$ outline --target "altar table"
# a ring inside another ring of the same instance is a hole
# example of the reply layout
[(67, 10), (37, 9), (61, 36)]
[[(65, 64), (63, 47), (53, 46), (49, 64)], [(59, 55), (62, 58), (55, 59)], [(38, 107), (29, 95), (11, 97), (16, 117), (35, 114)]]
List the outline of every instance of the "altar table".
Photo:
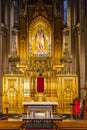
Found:
[(24, 102), (22, 103), (24, 107), (24, 112), (27, 112), (28, 106), (48, 106), (46, 107), (51, 106), (52, 107), (52, 111), (55, 112), (56, 112), (56, 107), (58, 104), (58, 102)]

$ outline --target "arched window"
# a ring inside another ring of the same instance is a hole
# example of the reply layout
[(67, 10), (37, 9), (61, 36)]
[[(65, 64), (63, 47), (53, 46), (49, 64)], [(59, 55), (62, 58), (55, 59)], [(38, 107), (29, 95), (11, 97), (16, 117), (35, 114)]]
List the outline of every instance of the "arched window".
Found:
[(67, 1), (69, 0), (63, 0), (63, 22), (64, 26), (67, 26)]
[(14, 0), (14, 27), (17, 27), (18, 25), (18, 0)]

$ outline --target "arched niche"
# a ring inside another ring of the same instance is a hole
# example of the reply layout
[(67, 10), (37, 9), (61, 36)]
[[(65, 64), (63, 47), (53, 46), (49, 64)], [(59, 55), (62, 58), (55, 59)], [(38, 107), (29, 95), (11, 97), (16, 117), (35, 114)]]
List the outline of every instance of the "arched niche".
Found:
[[(32, 21), (29, 27), (29, 56), (45, 56), (43, 57), (47, 56), (51, 56), (51, 50), (52, 36), (52, 30), (51, 32), (52, 29), (50, 24), (48, 20), (45, 18), (41, 16), (39, 16), (34, 19)], [(38, 32), (41, 28), (43, 35), (44, 33), (44, 42), (43, 39), (40, 38), (42, 37), (41, 34), (37, 43), (37, 36)], [(39, 43), (40, 44), (40, 39), (44, 45), (44, 46), (45, 47), (41, 48), (42, 46), (43, 45), (39, 45), (40, 48), (38, 49), (38, 41)], [(44, 49), (42, 50), (38, 50), (40, 49)]]

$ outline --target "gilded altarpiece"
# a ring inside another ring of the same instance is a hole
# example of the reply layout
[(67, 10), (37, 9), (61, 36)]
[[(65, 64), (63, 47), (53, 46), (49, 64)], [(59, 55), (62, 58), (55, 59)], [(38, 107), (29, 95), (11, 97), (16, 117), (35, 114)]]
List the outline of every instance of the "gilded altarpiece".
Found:
[[(17, 74), (15, 73), (3, 75), (3, 86), (2, 109), (4, 114), (6, 112), (6, 108), (8, 108), (8, 113), (22, 113), (24, 112), (24, 108), (22, 104), (22, 102), (36, 102), (34, 101), (40, 102), (38, 101), (45, 102), (58, 102), (58, 105), (56, 109), (56, 112), (61, 113), (71, 113), (72, 111), (72, 106), (70, 105), (73, 101), (73, 99), (77, 96), (78, 98), (78, 76), (73, 74), (64, 73), (58, 74), (59, 70), (62, 72), (61, 70), (63, 69), (64, 65), (61, 59), (62, 59), (63, 55), (62, 34), (62, 27), (61, 18), (57, 18), (53, 17), (52, 10), (53, 10), (52, 5), (46, 6), (40, 3), (36, 5), (28, 5), (27, 9), (28, 11), (26, 17), (20, 17), (19, 20), (19, 30), (18, 34), (17, 51), (18, 56), (20, 59), (19, 63), (17, 63), (17, 70), (20, 70), (18, 71), (13, 71), (18, 73)], [(37, 78), (41, 73), (44, 78), (44, 91), (41, 95), (37, 93)]]
[(48, 74), (44, 79), (45, 84), (44, 85), (44, 92), (42, 96), (40, 97), (38, 96), (37, 89), (37, 77), (34, 77), (30, 71), (30, 76), (18, 75), (4, 75), (3, 80), (3, 98), (2, 103), (3, 113), (6, 113), (6, 108), (8, 108), (8, 113), (22, 113), (24, 112), (24, 108), (22, 102), (26, 101), (31, 102), (39, 101), (44, 102), (42, 101), (49, 102), (58, 102), (58, 107), (57, 105), (56, 112), (57, 112), (61, 114), (67, 114), (65, 113), (71, 114), (72, 112), (72, 105), (73, 101), (77, 96), (78, 98), (78, 79), (77, 75), (72, 75), (68, 74), (64, 75), (57, 75), (56, 77), (52, 77), (53, 72), (48, 72), (49, 76)]

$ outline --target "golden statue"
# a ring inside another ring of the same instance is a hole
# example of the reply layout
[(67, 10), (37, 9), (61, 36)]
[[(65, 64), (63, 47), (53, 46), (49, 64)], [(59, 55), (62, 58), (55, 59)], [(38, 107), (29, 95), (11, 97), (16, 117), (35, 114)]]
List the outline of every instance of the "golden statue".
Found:
[(36, 48), (37, 48), (35, 52), (37, 54), (46, 54), (47, 52), (45, 49), (45, 39), (48, 40), (48, 37), (46, 36), (41, 28), (39, 28), (38, 31), (32, 39), (33, 41), (35, 38), (36, 42)]

